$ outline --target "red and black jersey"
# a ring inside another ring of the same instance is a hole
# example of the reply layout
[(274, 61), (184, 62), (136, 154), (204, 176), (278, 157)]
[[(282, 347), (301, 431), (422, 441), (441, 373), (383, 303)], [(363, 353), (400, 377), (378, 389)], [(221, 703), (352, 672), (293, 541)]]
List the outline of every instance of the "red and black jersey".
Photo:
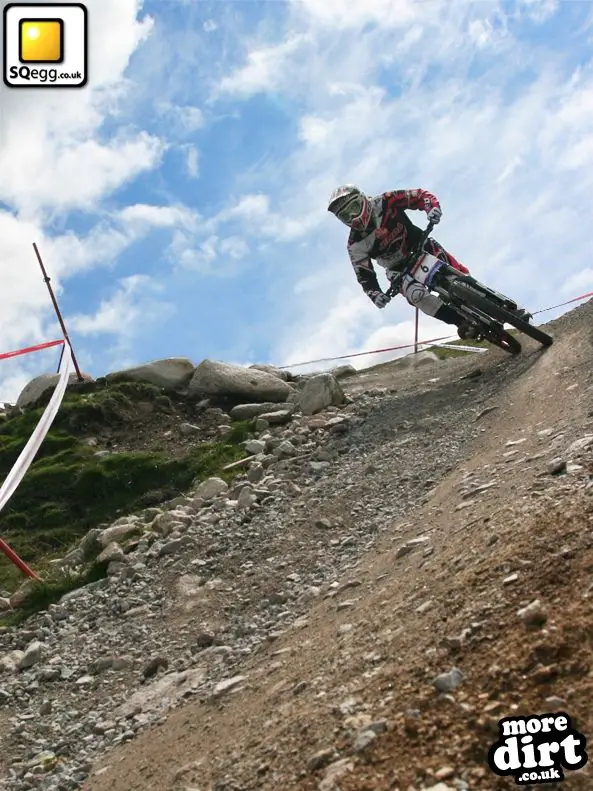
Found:
[(358, 281), (366, 293), (380, 289), (371, 259), (376, 259), (377, 263), (387, 270), (397, 271), (398, 264), (404, 259), (421, 234), (421, 229), (414, 225), (405, 213), (406, 209), (429, 211), (434, 207), (439, 207), (439, 202), (434, 195), (423, 189), (390, 191), (369, 199), (373, 210), (374, 223), (365, 231), (351, 231), (348, 239), (347, 250)]

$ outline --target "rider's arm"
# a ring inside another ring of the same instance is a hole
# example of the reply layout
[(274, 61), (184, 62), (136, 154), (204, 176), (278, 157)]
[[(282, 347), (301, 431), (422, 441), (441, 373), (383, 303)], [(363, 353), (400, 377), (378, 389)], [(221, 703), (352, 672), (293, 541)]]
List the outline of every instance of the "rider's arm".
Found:
[(387, 207), (392, 206), (398, 209), (403, 209), (422, 210), (427, 212), (434, 207), (440, 207), (437, 197), (428, 191), (423, 189), (414, 189), (410, 190), (396, 190), (383, 193), (383, 197), (387, 203)]
[(379, 285), (376, 273), (374, 269), (372, 261), (366, 249), (365, 239), (357, 242), (349, 242), (347, 247), (349, 257), (353, 267), (357, 280), (367, 295), (373, 300), (372, 294), (378, 292), (382, 291)]

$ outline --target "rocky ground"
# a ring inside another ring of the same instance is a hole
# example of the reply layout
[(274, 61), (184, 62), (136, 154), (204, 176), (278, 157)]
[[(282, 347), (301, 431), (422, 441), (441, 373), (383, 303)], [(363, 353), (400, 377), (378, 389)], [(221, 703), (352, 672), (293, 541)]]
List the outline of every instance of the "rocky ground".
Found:
[[(514, 787), (513, 778), (498, 778), (488, 768), (486, 756), (502, 716), (566, 711), (585, 736), (593, 733), (591, 709), (593, 618), (593, 445), (592, 302), (548, 325), (556, 343), (545, 352), (529, 341), (518, 359), (493, 351), (405, 371), (389, 364), (342, 380), (352, 403), (262, 430), (249, 449), (257, 457), (231, 487), (213, 479), (165, 508), (149, 509), (150, 533), (139, 536), (137, 517), (124, 518), (100, 537), (113, 562), (109, 578), (72, 594), (18, 628), (0, 634), (0, 788), (6, 791), (82, 789), (86, 791), (238, 791), (289, 789), (329, 791), (499, 789)], [(567, 774), (564, 788), (593, 789), (588, 767)]]

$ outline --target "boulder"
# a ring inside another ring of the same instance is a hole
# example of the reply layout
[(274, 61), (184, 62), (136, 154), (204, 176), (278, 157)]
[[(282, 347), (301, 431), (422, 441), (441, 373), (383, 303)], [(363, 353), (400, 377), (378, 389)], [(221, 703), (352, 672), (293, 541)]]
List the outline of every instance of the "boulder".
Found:
[(266, 364), (254, 364), (248, 367), (253, 370), (257, 370), (265, 372), (277, 377), (285, 381), (289, 379), (288, 373), (272, 365)]
[(338, 379), (346, 377), (351, 376), (358, 373), (357, 369), (353, 366), (349, 364), (344, 364), (331, 369), (329, 373), (334, 376), (335, 379)]
[[(59, 381), (60, 374), (43, 374), (30, 381), (24, 388), (17, 399), (16, 406), (17, 409), (34, 406), (48, 391), (53, 390)], [(69, 375), (68, 385), (74, 385), (79, 383), (77, 374), (74, 372)], [(93, 378), (90, 374), (82, 373), (83, 380), (86, 382), (93, 382)]]
[(189, 384), (188, 393), (189, 397), (213, 396), (244, 399), (254, 402), (285, 402), (292, 389), (286, 382), (274, 375), (267, 372), (228, 363), (207, 359), (198, 365)]
[[(274, 412), (278, 411), (278, 404), (273, 402), (264, 402), (257, 404), (241, 404), (237, 405), (230, 410), (230, 417), (234, 420), (249, 420), (262, 415), (268, 412)], [(292, 412), (294, 410), (294, 406), (290, 404), (283, 405), (282, 409)]]
[(186, 357), (160, 359), (141, 365), (108, 374), (105, 378), (112, 381), (130, 380), (149, 383), (169, 391), (175, 391), (185, 388), (191, 379), (195, 371), (195, 365)]
[(297, 403), (303, 415), (312, 415), (330, 406), (339, 406), (343, 404), (345, 400), (345, 395), (341, 387), (335, 378), (330, 373), (323, 373), (311, 377), (306, 380), (299, 394)]

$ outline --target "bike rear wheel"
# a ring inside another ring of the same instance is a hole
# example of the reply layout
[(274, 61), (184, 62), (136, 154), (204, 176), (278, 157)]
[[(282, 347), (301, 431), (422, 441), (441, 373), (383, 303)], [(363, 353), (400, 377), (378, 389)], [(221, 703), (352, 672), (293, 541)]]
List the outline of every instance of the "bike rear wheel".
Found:
[(520, 319), (512, 313), (480, 293), (471, 286), (460, 280), (456, 280), (450, 286), (449, 291), (450, 295), (467, 305), (481, 311), (498, 322), (511, 324), (518, 330), (532, 338), (546, 347), (551, 346), (553, 342), (553, 338), (527, 322)]

